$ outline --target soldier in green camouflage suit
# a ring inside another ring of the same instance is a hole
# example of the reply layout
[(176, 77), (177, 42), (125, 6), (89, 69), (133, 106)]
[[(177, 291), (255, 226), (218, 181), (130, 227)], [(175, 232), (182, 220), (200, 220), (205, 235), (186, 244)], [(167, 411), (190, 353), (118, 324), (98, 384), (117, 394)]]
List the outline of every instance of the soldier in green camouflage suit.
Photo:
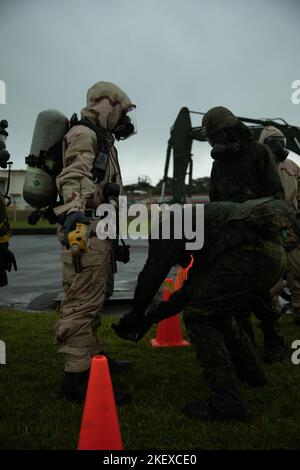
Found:
[[(272, 152), (264, 145), (254, 140), (251, 132), (246, 125), (235, 116), (226, 108), (219, 106), (211, 109), (204, 115), (202, 123), (207, 133), (207, 139), (212, 146), (211, 156), (214, 160), (211, 173), (210, 188), (210, 201), (226, 201), (243, 202), (251, 199), (270, 196), (276, 198), (284, 199), (284, 192)], [(249, 311), (240, 312), (238, 320), (254, 344), (255, 342), (254, 333), (250, 319), (252, 311), (259, 320), (264, 334), (264, 350), (263, 357), (266, 362), (275, 362), (283, 359), (285, 352), (284, 339), (278, 321), (279, 316), (272, 307), (272, 299), (270, 293), (264, 297), (258, 296), (253, 297)]]
[(205, 206), (205, 239), (203, 248), (193, 253), (194, 263), (189, 272), (188, 278), (181, 289), (172, 294), (168, 302), (162, 302), (147, 311), (147, 308), (173, 264), (179, 263), (185, 267), (189, 262), (189, 254), (184, 251), (184, 240), (150, 240), (148, 258), (144, 267), (138, 278), (131, 312), (121, 319), (114, 328), (120, 337), (137, 341), (142, 337), (152, 324), (184, 310), (184, 320), (199, 361), (212, 394), (206, 402), (198, 401), (186, 404), (183, 411), (190, 416), (202, 419), (217, 418), (234, 418), (243, 417), (247, 411), (247, 405), (240, 394), (239, 380), (246, 381), (249, 385), (260, 386), (265, 383), (264, 374), (257, 360), (250, 341), (233, 317), (248, 308), (252, 298), (257, 295), (264, 297), (282, 274), (286, 265), (286, 256), (283, 237), (284, 231), (295, 223), (296, 213), (292, 206), (286, 201), (264, 198), (243, 203), (210, 203)]

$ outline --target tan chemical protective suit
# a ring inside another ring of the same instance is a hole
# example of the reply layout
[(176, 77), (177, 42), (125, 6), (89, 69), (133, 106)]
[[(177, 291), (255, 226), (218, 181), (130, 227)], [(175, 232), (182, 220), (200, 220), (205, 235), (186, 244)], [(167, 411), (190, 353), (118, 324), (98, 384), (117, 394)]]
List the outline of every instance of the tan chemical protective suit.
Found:
[[(89, 227), (89, 249), (81, 258), (82, 272), (76, 274), (70, 250), (63, 248), (62, 259), (64, 298), (56, 331), (56, 342), (59, 352), (64, 355), (65, 363), (65, 372), (81, 372), (89, 369), (91, 358), (101, 350), (100, 343), (97, 337), (97, 330), (101, 323), (100, 312), (106, 298), (112, 294), (113, 284), (111, 240), (101, 240), (96, 237), (96, 226), (98, 221), (94, 216)], [(64, 204), (55, 212), (68, 214), (75, 211), (84, 212), (87, 208), (95, 209), (104, 201), (103, 190), (106, 183), (114, 181), (122, 187), (122, 182), (117, 152), (114, 146), (114, 139), (112, 132), (122, 115), (134, 106), (126, 94), (115, 84), (108, 82), (98, 82), (88, 90), (86, 107), (82, 109), (81, 116), (86, 117), (103, 130), (109, 147), (109, 161), (104, 180), (99, 183), (94, 183), (91, 174), (95, 157), (98, 151), (96, 132), (82, 124), (72, 127), (65, 137), (66, 150), (64, 154), (63, 169), (57, 178), (57, 185), (59, 193), (63, 198)]]

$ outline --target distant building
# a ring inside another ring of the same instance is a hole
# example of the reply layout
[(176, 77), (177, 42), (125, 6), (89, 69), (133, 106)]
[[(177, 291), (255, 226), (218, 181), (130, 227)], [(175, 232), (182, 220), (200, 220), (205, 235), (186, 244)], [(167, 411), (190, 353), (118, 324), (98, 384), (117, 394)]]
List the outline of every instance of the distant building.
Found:
[[(190, 203), (191, 204), (204, 204), (208, 202), (209, 202), (209, 198), (208, 194), (198, 193), (192, 194), (192, 197), (190, 198), (187, 197), (186, 202), (186, 204)], [(164, 202), (167, 203), (171, 203), (172, 199), (172, 194), (168, 192), (166, 194), (165, 192)], [(160, 202), (160, 195), (154, 195), (152, 198), (153, 202), (158, 203)]]
[[(23, 188), (25, 177), (26, 171), (24, 168), (19, 170), (11, 170), (10, 184), (9, 195), (11, 198), (11, 205), (17, 210), (27, 210), (32, 208), (27, 204), (23, 198)], [(0, 169), (0, 190), (2, 194), (5, 194), (7, 186), (8, 180), (8, 170)]]
[[(152, 204), (159, 204), (162, 197), (158, 194), (148, 194), (144, 191), (134, 190), (126, 193), (128, 198), (128, 204), (129, 206), (136, 203), (140, 203), (149, 205)], [(187, 198), (186, 203), (195, 204), (203, 204), (209, 202), (209, 196), (206, 194), (193, 194), (191, 198)], [(164, 203), (168, 204), (172, 204), (172, 193), (165, 193)]]
[[(126, 193), (128, 197), (128, 204), (130, 205), (134, 203), (141, 203), (148, 204), (160, 202), (160, 191), (154, 192), (154, 188), (150, 186), (148, 182), (142, 181), (140, 178), (138, 184), (128, 185), (124, 187)], [(23, 189), (26, 172), (25, 168), (17, 170), (11, 170), (11, 177), (9, 195), (11, 198), (11, 208), (16, 211), (31, 210), (31, 206), (27, 204), (23, 197)], [(208, 202), (208, 195), (198, 191), (196, 187), (192, 196), (192, 200), (187, 200), (187, 202), (198, 203), (204, 203)], [(8, 170), (0, 170), (0, 190), (3, 195), (6, 191), (8, 178)], [(163, 202), (170, 203), (172, 199), (172, 193), (167, 191)]]

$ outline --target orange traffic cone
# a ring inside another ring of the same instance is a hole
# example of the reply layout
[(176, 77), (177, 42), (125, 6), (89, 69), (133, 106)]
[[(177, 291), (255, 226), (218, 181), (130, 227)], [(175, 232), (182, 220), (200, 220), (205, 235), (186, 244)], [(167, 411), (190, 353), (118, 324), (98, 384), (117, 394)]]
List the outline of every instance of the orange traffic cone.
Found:
[[(149, 341), (153, 348), (163, 347), (189, 346), (189, 342), (183, 339), (182, 335), (179, 314), (172, 317), (161, 321), (158, 325), (156, 338)], [(167, 301), (172, 293), (173, 293), (175, 288), (174, 284), (174, 280), (171, 278), (167, 278), (164, 283), (163, 297), (162, 300)]]
[(99, 355), (92, 359), (91, 369), (85, 402), (78, 445), (78, 450), (123, 450), (123, 446), (120, 431), (112, 384), (108, 365), (106, 357)]
[(179, 267), (177, 273), (175, 281), (175, 290), (179, 290), (182, 286), (185, 280), (187, 280), (188, 272), (191, 267), (192, 267), (193, 263), (193, 257), (188, 267), (187, 268), (183, 268)]

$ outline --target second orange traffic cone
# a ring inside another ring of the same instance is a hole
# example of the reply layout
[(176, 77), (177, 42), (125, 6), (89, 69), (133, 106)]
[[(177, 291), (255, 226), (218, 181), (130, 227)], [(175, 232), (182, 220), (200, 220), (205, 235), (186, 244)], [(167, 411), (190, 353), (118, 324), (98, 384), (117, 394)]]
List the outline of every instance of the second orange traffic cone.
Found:
[(98, 355), (92, 359), (90, 375), (86, 396), (78, 445), (78, 450), (123, 450), (123, 446), (120, 431), (118, 418), (111, 379), (108, 365), (106, 357)]
[[(170, 318), (160, 321), (158, 325), (156, 338), (149, 341), (153, 348), (166, 347), (189, 346), (189, 342), (183, 339), (182, 334), (179, 315), (178, 314)], [(167, 301), (175, 289), (174, 279), (170, 278), (167, 278), (164, 283), (163, 297), (162, 300)]]

